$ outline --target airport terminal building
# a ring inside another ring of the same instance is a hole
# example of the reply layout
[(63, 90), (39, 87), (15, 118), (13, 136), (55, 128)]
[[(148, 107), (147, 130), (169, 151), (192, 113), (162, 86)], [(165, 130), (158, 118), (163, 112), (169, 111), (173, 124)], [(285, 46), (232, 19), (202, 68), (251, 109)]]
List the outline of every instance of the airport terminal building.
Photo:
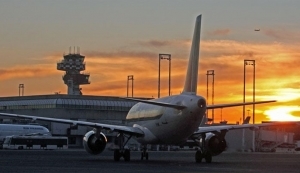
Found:
[[(116, 97), (96, 96), (70, 95), (55, 94), (53, 95), (22, 96), (10, 97), (4, 97), (0, 98), (0, 111), (8, 113), (21, 114), (45, 117), (58, 118), (76, 120), (88, 121), (102, 123), (119, 124), (124, 124), (124, 121), (129, 110), (136, 102)], [(74, 127), (68, 124), (64, 124), (52, 122), (39, 121), (33, 123), (38, 123), (47, 127), (54, 136), (68, 136), (69, 140), (70, 146), (82, 146), (82, 136), (92, 128), (82, 126)], [(2, 117), (2, 123), (20, 123), (20, 120), (7, 118), (8, 117)], [(31, 123), (25, 120), (22, 120), (24, 122)]]

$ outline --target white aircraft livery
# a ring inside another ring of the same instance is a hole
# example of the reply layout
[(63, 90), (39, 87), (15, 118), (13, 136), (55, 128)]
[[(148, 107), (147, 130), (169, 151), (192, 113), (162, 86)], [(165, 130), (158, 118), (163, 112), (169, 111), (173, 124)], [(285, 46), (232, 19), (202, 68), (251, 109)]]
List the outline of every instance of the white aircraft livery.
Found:
[(207, 109), (211, 109), (247, 105), (275, 102), (274, 100), (268, 101), (253, 102), (226, 104), (207, 105), (204, 97), (196, 95), (197, 89), (199, 55), (201, 23), (201, 15), (199, 15), (196, 20), (194, 33), (183, 91), (181, 94), (150, 100), (145, 100), (130, 98), (123, 98), (138, 101), (138, 103), (131, 108), (126, 117), (127, 125), (112, 125), (108, 124), (53, 118), (5, 113), (0, 113), (3, 116), (24, 118), (70, 124), (74, 125), (89, 126), (94, 127), (94, 130), (87, 132), (83, 138), (83, 146), (88, 153), (95, 154), (99, 154), (106, 148), (107, 139), (105, 135), (102, 131), (103, 129), (118, 132), (119, 146), (114, 152), (114, 160), (118, 161), (123, 157), (125, 161), (130, 161), (130, 150), (125, 147), (129, 139), (134, 138), (144, 146), (140, 158), (148, 160), (148, 153), (146, 147), (147, 144), (156, 144), (179, 145), (185, 142), (189, 138), (199, 142), (199, 149), (195, 155), (196, 162), (201, 162), (203, 158), (209, 164), (212, 160), (212, 156), (218, 155), (224, 151), (227, 145), (224, 138), (227, 131), (232, 129), (243, 128), (247, 128), (259, 126), (264, 126), (267, 124), (253, 125), (248, 124), (202, 127), (201, 126), (206, 119), (205, 114)]
[(30, 125), (12, 124), (0, 124), (0, 143), (6, 136), (19, 135), (38, 135), (40, 134), (51, 135), (48, 129), (42, 126), (38, 125)]

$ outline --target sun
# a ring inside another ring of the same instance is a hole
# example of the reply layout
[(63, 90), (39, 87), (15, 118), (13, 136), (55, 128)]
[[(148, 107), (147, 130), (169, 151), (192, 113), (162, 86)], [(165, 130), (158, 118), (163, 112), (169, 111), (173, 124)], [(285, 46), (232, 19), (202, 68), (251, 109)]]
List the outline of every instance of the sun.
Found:
[(300, 111), (300, 107), (298, 106), (280, 106), (282, 107), (273, 108), (269, 110), (264, 111), (264, 115), (265, 115), (272, 121), (300, 121), (300, 117), (295, 117), (297, 116), (292, 115), (292, 112), (296, 111)]

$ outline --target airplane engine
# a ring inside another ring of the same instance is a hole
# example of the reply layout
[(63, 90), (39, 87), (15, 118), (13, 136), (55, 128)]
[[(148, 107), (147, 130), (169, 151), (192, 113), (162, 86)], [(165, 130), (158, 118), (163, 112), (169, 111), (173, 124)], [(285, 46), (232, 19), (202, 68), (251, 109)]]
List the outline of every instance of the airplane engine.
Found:
[(86, 133), (83, 139), (83, 145), (86, 151), (91, 154), (95, 155), (99, 154), (104, 150), (106, 146), (107, 140), (106, 136), (101, 132), (97, 138), (96, 133), (96, 132), (92, 130)]
[[(215, 156), (220, 154), (224, 151), (225, 151), (227, 147), (227, 143), (225, 139), (222, 137), (212, 133), (207, 133), (205, 141), (205, 147), (207, 147), (207, 149), (211, 152), (212, 156)], [(202, 142), (201, 139), (200, 142)]]

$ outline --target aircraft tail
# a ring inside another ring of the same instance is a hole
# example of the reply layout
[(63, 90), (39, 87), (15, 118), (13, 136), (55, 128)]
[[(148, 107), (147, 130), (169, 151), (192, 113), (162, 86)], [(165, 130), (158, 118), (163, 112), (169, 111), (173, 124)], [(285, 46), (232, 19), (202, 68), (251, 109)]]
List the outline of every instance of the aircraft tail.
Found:
[(199, 59), (199, 50), (200, 42), (201, 24), (201, 19), (202, 15), (199, 15), (196, 19), (195, 27), (194, 32), (191, 48), (189, 60), (188, 65), (185, 82), (184, 86), (183, 93), (191, 93), (196, 94), (197, 90), (198, 69)]
[(243, 122), (243, 124), (249, 124), (250, 120), (251, 117), (249, 116), (247, 116)]

